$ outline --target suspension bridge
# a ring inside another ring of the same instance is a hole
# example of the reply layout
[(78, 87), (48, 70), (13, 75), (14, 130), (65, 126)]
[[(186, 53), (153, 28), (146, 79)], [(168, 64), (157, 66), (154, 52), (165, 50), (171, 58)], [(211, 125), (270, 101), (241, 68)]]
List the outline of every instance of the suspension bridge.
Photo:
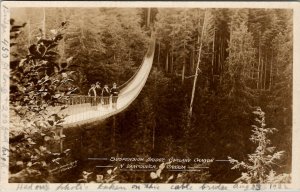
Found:
[(136, 98), (139, 94), (143, 88), (151, 71), (153, 60), (155, 48), (155, 40), (152, 36), (148, 49), (140, 66), (134, 75), (124, 84), (120, 87), (120, 91), (116, 105), (116, 107), (112, 106), (111, 97), (109, 106), (104, 106), (100, 104), (93, 106), (91, 104), (91, 97), (84, 95), (77, 95), (71, 96), (68, 100), (68, 107), (58, 113), (62, 114), (66, 116), (62, 124), (64, 128), (69, 127), (76, 126), (102, 120), (121, 112), (127, 108)]

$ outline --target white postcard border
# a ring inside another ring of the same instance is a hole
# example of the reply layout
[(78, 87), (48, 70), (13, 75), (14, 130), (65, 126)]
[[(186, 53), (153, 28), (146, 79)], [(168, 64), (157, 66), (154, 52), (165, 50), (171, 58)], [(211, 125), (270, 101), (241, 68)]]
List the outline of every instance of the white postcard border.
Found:
[[(61, 184), (28, 184), (28, 189), (21, 189), (19, 184), (8, 184), (8, 146), (9, 114), (8, 110), (9, 72), (9, 14), (9, 8), (16, 7), (104, 7), (180, 7), (227, 8), (284, 8), (293, 9), (294, 39), (294, 45), (293, 80), (293, 117), (292, 172), (292, 183), (280, 186), (281, 189), (276, 186), (272, 186), (265, 184), (259, 186), (262, 190), (273, 191), (296, 191), (300, 190), (300, 128), (300, 99), (300, 60), (299, 56), (300, 44), (300, 22), (300, 4), (297, 2), (140, 2), (142, 1), (134, 2), (110, 2), (106, 1), (100, 2), (59, 2), (55, 1), (49, 2), (23, 1), (1, 2), (1, 62), (0, 69), (1, 97), (0, 104), (1, 110), (0, 119), (1, 127), (0, 131), (1, 145), (0, 156), (1, 154), (0, 171), (0, 191), (14, 191), (18, 189), (25, 191), (56, 191)], [(180, 184), (159, 184), (159, 190), (146, 188), (144, 184), (115, 184), (114, 189), (108, 189), (112, 184), (104, 184), (107, 188), (98, 189), (100, 184), (62, 184), (70, 186), (65, 188), (74, 187), (72, 191), (105, 191), (112, 190), (123, 191), (123, 187), (127, 191), (175, 191), (174, 186)], [(225, 190), (245, 191), (245, 188), (239, 188), (234, 184), (189, 184), (191, 189), (187, 188), (179, 191), (203, 191), (207, 190), (211, 191), (220, 190), (223, 186)], [(249, 189), (256, 186), (249, 183)]]

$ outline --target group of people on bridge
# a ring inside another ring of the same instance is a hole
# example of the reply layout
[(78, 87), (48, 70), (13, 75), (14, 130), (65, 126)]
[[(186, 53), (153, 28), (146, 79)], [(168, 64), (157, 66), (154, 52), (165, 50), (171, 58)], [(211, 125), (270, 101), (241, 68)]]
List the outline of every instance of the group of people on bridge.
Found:
[(101, 89), (101, 84), (98, 82), (95, 83), (97, 84), (92, 84), (88, 92), (88, 96), (93, 97), (93, 99), (91, 99), (91, 106), (96, 106), (100, 104), (103, 104), (104, 107), (108, 108), (108, 107), (110, 103), (110, 98), (112, 98), (112, 107), (115, 108), (117, 107), (117, 102), (119, 91), (119, 90), (116, 83), (113, 83), (113, 84), (112, 88), (109, 88), (107, 84), (102, 88)]

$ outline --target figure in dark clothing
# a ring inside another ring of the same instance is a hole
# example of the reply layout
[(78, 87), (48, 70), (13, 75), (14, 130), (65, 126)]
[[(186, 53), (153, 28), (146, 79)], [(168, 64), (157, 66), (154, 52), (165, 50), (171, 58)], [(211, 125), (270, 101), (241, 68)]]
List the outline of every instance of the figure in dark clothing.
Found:
[(117, 84), (115, 83), (113, 83), (113, 87), (111, 88), (110, 92), (112, 96), (112, 106), (115, 110), (117, 107), (117, 102), (119, 91), (117, 87)]
[(95, 86), (96, 88), (95, 84), (92, 84), (91, 87), (88, 92), (88, 96), (90, 97), (91, 105), (91, 106), (95, 106), (96, 104), (96, 95), (97, 97)]
[(103, 100), (103, 105), (107, 108), (109, 105), (110, 93), (110, 89), (109, 91), (108, 85), (105, 85), (103, 89), (102, 90), (102, 95), (101, 93)]
[(95, 88), (97, 97), (96, 98), (96, 102), (97, 106), (99, 104), (101, 104), (101, 96), (102, 90), (100, 85), (102, 85), (98, 82), (96, 82), (96, 84)]

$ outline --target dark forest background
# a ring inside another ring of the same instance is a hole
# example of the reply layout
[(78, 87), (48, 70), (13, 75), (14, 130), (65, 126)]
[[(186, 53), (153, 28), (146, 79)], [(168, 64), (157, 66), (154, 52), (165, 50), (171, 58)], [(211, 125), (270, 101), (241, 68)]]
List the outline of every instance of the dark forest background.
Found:
[[(275, 169), (279, 173), (291, 173), (292, 99), (293, 25), (292, 10), (284, 9), (221, 9), (145, 8), (130, 9), (126, 8), (31, 8), (23, 9), (13, 8), (11, 17), (19, 23), (27, 23), (18, 38), (18, 43), (15, 48), (19, 55), (27, 55), (27, 48), (42, 34), (46, 38), (55, 32), (55, 28), (64, 20), (68, 23), (62, 39), (57, 48), (60, 58), (58, 62), (62, 63), (68, 58), (73, 57), (73, 62), (77, 67), (76, 74), (72, 76), (80, 90), (76, 93), (86, 95), (91, 84), (99, 81), (102, 85), (116, 82), (120, 85), (125, 82), (135, 73), (142, 61), (148, 46), (150, 30), (154, 30), (157, 40), (153, 68), (144, 88), (136, 100), (127, 110), (108, 120), (106, 124), (98, 127), (103, 134), (103, 153), (128, 157), (193, 157), (225, 159), (229, 156), (241, 160), (247, 159), (249, 153), (256, 149), (249, 139), (251, 133), (251, 125), (255, 124), (255, 116), (252, 112), (259, 106), (266, 114), (266, 123), (268, 127), (275, 127), (278, 131), (270, 137), (275, 147), (286, 152)], [(241, 173), (236, 170), (231, 170), (231, 165), (227, 162), (217, 162), (210, 165), (208, 182), (233, 182)], [(197, 178), (197, 171), (189, 176), (193, 182), (204, 181), (202, 177)], [(128, 180), (132, 182), (140, 181), (143, 177), (130, 175)], [(196, 70), (198, 74), (194, 95), (192, 92)], [(190, 113), (190, 98), (194, 97), (192, 113)], [(201, 46), (201, 60), (197, 68), (196, 69)], [(91, 142), (86, 144), (90, 148), (97, 147)], [(90, 157), (99, 155), (91, 151)]]

